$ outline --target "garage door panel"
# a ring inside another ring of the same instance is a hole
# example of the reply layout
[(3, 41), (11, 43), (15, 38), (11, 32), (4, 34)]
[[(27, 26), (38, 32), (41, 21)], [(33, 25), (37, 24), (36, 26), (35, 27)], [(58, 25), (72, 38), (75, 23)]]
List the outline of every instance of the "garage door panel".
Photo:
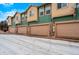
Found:
[(27, 27), (18, 27), (18, 33), (22, 34), (26, 34), (27, 30)]
[(15, 28), (9, 27), (9, 32), (11, 33), (15, 33)]
[(62, 24), (56, 24), (56, 29), (57, 27), (56, 31), (57, 29), (57, 36), (66, 37), (70, 37), (79, 38), (79, 26), (78, 28), (79, 24), (79, 23), (66, 23), (68, 24), (64, 23), (60, 23)]
[(32, 26), (31, 29), (31, 34), (34, 35), (48, 35), (49, 31), (49, 26), (47, 25), (42, 25), (40, 26)]

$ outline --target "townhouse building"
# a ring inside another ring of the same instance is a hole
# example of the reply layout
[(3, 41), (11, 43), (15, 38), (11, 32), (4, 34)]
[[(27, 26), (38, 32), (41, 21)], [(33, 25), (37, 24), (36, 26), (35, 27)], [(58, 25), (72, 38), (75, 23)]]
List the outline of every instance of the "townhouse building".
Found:
[(14, 29), (13, 27), (12, 29), (13, 21), (11, 16), (8, 16), (7, 18), (7, 22), (9, 27), (8, 31), (11, 33), (14, 33), (15, 30)]
[[(29, 8), (30, 9), (26, 11), (28, 12), (27, 15), (31, 14), (29, 15), (31, 16), (27, 17), (27, 21), (29, 24), (31, 33), (29, 34), (34, 35), (40, 35), (47, 36), (54, 35), (55, 37), (55, 32), (54, 34), (55, 30), (55, 27), (54, 23), (54, 22), (61, 21), (67, 21), (68, 19), (68, 21), (73, 19), (74, 11), (75, 13), (75, 9), (74, 6), (73, 8), (74, 4), (70, 4), (62, 3), (64, 4), (59, 3), (61, 4), (53, 3), (48, 3), (44, 4), (38, 7), (32, 6)], [(54, 26), (52, 26), (51, 25), (52, 22), (52, 25), (54, 25)]]
[(8, 26), (11, 26), (12, 21), (11, 20), (12, 17), (10, 16), (8, 16), (7, 19)]
[[(60, 4), (61, 6), (65, 6), (58, 9), (58, 12), (56, 13), (59, 16), (54, 18), (54, 21), (55, 21), (55, 37), (64, 37), (64, 38), (75, 38), (75, 39), (79, 39), (79, 31), (78, 30), (79, 30), (79, 28), (77, 27), (79, 25), (79, 7), (78, 6), (79, 6), (79, 4), (75, 4), (75, 3), (68, 3), (69, 4), (63, 5), (63, 4)], [(58, 13), (58, 14), (57, 13)]]
[(21, 13), (21, 20), (20, 18), (21, 21), (19, 25), (17, 26), (18, 32), (18, 34), (22, 34), (27, 35), (28, 31), (28, 25), (27, 18), (27, 14), (26, 13), (28, 12), (24, 11), (26, 12)]
[(8, 17), (10, 18), (8, 24), (9, 23), (10, 23), (9, 30), (10, 33), (17, 33), (17, 27), (21, 22), (21, 20), (20, 13), (16, 12), (14, 16), (10, 17), (12, 18)]
[(50, 4), (44, 4), (38, 7), (36, 6), (32, 6), (28, 9), (30, 10), (27, 10), (27, 15), (29, 15), (29, 17), (27, 17), (27, 21), (28, 21), (30, 28), (30, 32), (31, 30), (30, 34), (33, 35), (39, 35), (48, 36), (49, 34), (49, 24), (51, 19), (50, 15), (50, 11), (48, 15), (45, 15), (45, 9), (44, 5), (45, 5), (49, 6), (46, 8), (50, 9), (50, 5), (49, 7)]
[[(16, 29), (17, 27), (16, 31), (17, 33), (24, 34), (35, 35), (46, 36), (57, 37), (72, 38), (79, 38), (79, 27), (77, 27), (79, 24), (79, 4), (77, 3), (46, 3), (44, 4), (40, 5), (42, 6), (31, 6), (24, 12), (18, 15), (18, 13), (15, 13), (14, 17), (13, 18), (14, 23), (16, 24), (15, 27)], [(15, 18), (15, 22), (14, 20)]]

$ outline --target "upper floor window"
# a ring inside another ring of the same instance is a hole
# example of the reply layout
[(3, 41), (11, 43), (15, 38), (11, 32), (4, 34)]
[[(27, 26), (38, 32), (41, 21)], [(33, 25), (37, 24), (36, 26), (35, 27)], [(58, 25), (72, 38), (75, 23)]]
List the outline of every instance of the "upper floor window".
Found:
[(39, 9), (39, 16), (43, 16), (44, 14), (44, 8), (42, 7), (40, 8)]
[(34, 14), (34, 10), (30, 11), (30, 16), (33, 16)]
[(61, 8), (67, 6), (67, 3), (59, 3), (57, 4), (58, 8)]
[(63, 3), (62, 2), (61, 7), (63, 7), (67, 6), (67, 3)]
[(15, 23), (17, 21), (20, 21), (20, 15), (16, 15), (14, 19), (15, 19)]
[(77, 7), (78, 9), (79, 7), (79, 3), (76, 3)]
[(22, 21), (24, 21), (25, 17), (24, 13), (23, 15), (22, 13)]
[(18, 16), (16, 16), (16, 20), (18, 20)]
[(40, 12), (40, 16), (43, 15), (43, 12)]
[(26, 15), (22, 14), (22, 18), (26, 17), (24, 16)]
[(22, 16), (21, 21), (26, 21), (27, 15), (26, 14), (22, 14), (21, 16), (21, 18)]
[(51, 9), (49, 4), (49, 6), (48, 7), (48, 4), (45, 8), (45, 10), (46, 14), (50, 14)]

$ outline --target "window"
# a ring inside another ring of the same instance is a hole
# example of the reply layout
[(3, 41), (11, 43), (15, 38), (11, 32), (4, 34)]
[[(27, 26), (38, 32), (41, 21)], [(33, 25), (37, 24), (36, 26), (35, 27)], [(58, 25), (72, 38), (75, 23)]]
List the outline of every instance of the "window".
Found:
[(67, 3), (63, 3), (62, 2), (61, 7), (63, 7), (67, 6)]
[(40, 12), (39, 15), (42, 16), (44, 15), (44, 12)]
[(31, 16), (31, 10), (29, 13), (29, 16)]
[(30, 13), (27, 13), (27, 19), (29, 17)]
[(40, 12), (40, 15), (43, 15), (43, 12)]
[(26, 21), (26, 19), (27, 15), (23, 14), (22, 13), (22, 17), (21, 15), (22, 19), (21, 17), (22, 21)]
[(30, 11), (30, 16), (33, 16), (34, 14), (34, 10)]
[(45, 8), (45, 10), (46, 14), (50, 14), (50, 9), (51, 11), (50, 4), (48, 7), (48, 4)]
[(61, 3), (58, 3), (57, 5), (58, 9), (61, 8)]
[(58, 9), (63, 7), (67, 6), (67, 3), (59, 3), (57, 4), (58, 8)]
[(22, 14), (22, 21), (24, 21), (25, 16), (26, 15)]
[(39, 9), (39, 16), (43, 16), (44, 14), (44, 8), (42, 7), (40, 8)]
[(31, 11), (27, 13), (29, 14), (25, 15), (25, 17), (29, 17), (34, 15), (34, 10)]
[(16, 20), (18, 20), (18, 16), (17, 15)]
[(22, 16), (23, 19), (25, 17), (23, 13)]
[(78, 9), (79, 7), (79, 3), (76, 3), (77, 7)]
[(48, 10), (47, 9), (46, 14), (50, 14), (50, 10)]

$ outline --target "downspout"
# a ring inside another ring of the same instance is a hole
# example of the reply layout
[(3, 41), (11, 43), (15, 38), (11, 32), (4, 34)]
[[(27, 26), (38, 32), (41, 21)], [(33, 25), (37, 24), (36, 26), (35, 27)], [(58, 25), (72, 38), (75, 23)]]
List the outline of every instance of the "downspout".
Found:
[(77, 2), (76, 5), (76, 9), (75, 7), (76, 11), (76, 21), (77, 19)]

